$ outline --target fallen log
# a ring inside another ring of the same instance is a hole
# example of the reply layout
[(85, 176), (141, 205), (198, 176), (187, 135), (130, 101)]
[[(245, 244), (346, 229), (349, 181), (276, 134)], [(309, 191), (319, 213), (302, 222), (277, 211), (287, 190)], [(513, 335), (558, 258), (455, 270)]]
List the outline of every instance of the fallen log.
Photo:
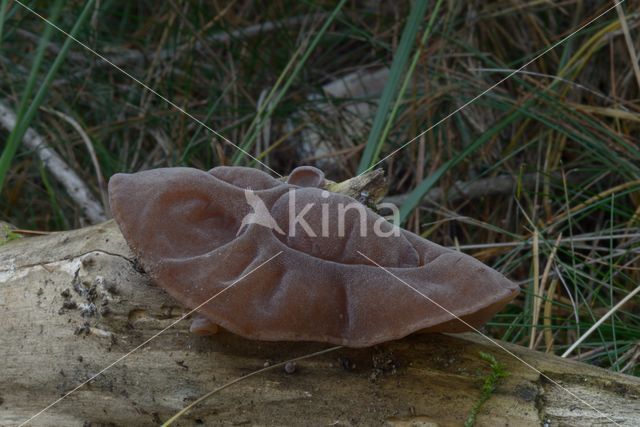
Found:
[[(64, 426), (97, 425), (158, 425), (197, 398), (227, 382), (271, 364), (329, 348), (319, 343), (276, 343), (249, 341), (224, 332), (211, 338), (190, 335), (188, 320), (180, 321), (137, 350), (128, 354), (188, 312), (152, 283), (136, 263), (115, 223), (108, 222), (89, 228), (15, 240), (0, 246), (0, 425)], [(298, 362), (294, 373), (278, 369), (248, 378), (218, 393), (189, 412), (175, 425), (329, 425), (462, 426), (481, 396), (484, 380), (492, 372), (480, 352), (492, 354), (508, 372), (478, 412), (476, 425), (502, 426), (579, 425), (640, 425), (640, 379), (500, 342), (522, 362), (477, 334), (449, 335), (418, 335), (366, 349), (340, 349)], [(62, 399), (58, 400), (108, 366), (107, 370)]]

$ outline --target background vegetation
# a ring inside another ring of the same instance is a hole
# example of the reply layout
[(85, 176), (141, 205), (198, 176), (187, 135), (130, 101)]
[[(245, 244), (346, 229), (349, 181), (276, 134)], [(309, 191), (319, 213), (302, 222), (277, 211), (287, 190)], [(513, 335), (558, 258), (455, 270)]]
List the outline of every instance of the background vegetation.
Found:
[[(639, 374), (640, 310), (636, 293), (640, 287), (640, 166), (639, 121), (640, 72), (636, 66), (640, 35), (637, 2), (627, 1), (617, 11), (611, 2), (572, 0), (554, 2), (530, 0), (395, 2), (367, 1), (135, 1), (28, 1), (24, 4), (51, 20), (109, 61), (75, 43), (13, 0), (0, 0), (0, 148), (0, 217), (20, 230), (8, 233), (10, 238), (27, 232), (71, 229), (97, 220), (82, 203), (94, 201), (107, 217), (105, 183), (114, 172), (183, 165), (206, 169), (225, 163), (265, 168), (210, 131), (218, 132), (281, 175), (301, 164), (314, 164), (326, 170), (330, 179), (341, 180), (354, 176), (418, 137), (378, 165), (388, 172), (391, 199), (401, 203), (406, 227), (440, 244), (456, 247), (483, 260), (522, 285), (523, 294), (487, 327), (487, 332), (502, 339), (635, 375)], [(528, 66), (470, 104), (464, 104), (532, 60)], [(595, 21), (551, 50), (547, 50), (596, 17)], [(79, 178), (80, 187), (69, 180), (68, 174)], [(73, 194), (86, 185), (88, 194)]]

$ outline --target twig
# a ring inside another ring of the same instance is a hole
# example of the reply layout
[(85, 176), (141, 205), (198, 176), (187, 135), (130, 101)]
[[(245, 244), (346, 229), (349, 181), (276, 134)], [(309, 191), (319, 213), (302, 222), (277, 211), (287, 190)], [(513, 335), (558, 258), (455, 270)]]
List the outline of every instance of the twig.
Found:
[[(553, 262), (562, 238), (562, 233), (560, 233), (557, 238), (553, 248), (545, 266), (541, 279), (539, 281), (539, 286), (536, 293), (534, 291), (533, 310), (532, 331), (531, 335), (530, 348), (535, 349), (533, 344), (535, 339), (537, 325), (539, 320), (539, 313), (545, 293), (546, 283), (548, 280)], [(538, 233), (536, 228), (534, 236), (536, 243), (535, 247), (537, 244)], [(534, 274), (534, 283), (538, 283), (537, 275), (539, 272)]]
[[(16, 28), (15, 33), (25, 38), (36, 45), (40, 42), (41, 36), (33, 33), (22, 28)], [(85, 54), (71, 51), (67, 53), (68, 59), (77, 62), (85, 62)], [(49, 41), (46, 47), (49, 52), (54, 55), (58, 55), (60, 53), (61, 49), (56, 43)]]
[[(84, 182), (45, 141), (45, 139), (32, 128), (29, 128), (24, 136), (23, 142), (26, 147), (36, 152), (44, 165), (54, 177), (66, 190), (72, 199), (81, 209), (87, 220), (92, 224), (101, 222), (106, 220), (106, 216), (102, 205), (97, 201)], [(0, 100), (0, 125), (10, 132), (16, 125), (16, 116), (14, 112), (2, 102)]]
[[(518, 183), (517, 177), (510, 175), (500, 175), (495, 177), (474, 180), (472, 181), (460, 181), (450, 188), (446, 189), (442, 188), (432, 188), (423, 198), (423, 202), (439, 202), (445, 200), (451, 203), (455, 203), (464, 200), (494, 195), (509, 194), (514, 191)], [(408, 194), (402, 194), (385, 197), (382, 201), (400, 206), (408, 198)], [(537, 174), (533, 173), (524, 175), (521, 180), (521, 186), (524, 188), (534, 187)], [(579, 182), (582, 176), (579, 173), (572, 176), (572, 182)], [(553, 173), (550, 178), (556, 178), (561, 175)]]
[(595, 323), (577, 340), (563, 353), (561, 357), (566, 357), (574, 351), (584, 340), (613, 314), (619, 310), (619, 309), (639, 292), (640, 292), (640, 285), (621, 300), (611, 309)]
[(553, 300), (556, 290), (558, 282), (558, 279), (553, 279), (547, 293), (547, 298), (545, 302), (543, 314), (544, 334), (545, 345), (546, 349), (546, 353), (551, 353), (553, 348), (554, 334), (552, 328), (552, 319), (551, 319), (553, 307)]
[[(180, 46), (176, 49), (168, 49), (160, 51), (157, 57), (161, 60), (169, 58), (174, 59), (182, 53), (193, 49), (198, 50), (207, 50), (210, 43), (224, 44), (236, 40), (241, 40), (251, 38), (284, 27), (294, 27), (302, 24), (309, 17), (306, 15), (292, 17), (278, 21), (269, 21), (249, 26), (249, 27), (228, 32), (219, 32), (194, 43), (188, 43)], [(120, 66), (132, 65), (132, 63), (141, 64), (148, 60), (146, 52), (133, 49), (123, 49), (120, 45), (117, 52), (123, 52), (116, 56), (112, 56), (107, 62), (103, 59), (96, 59), (94, 67), (110, 67), (114, 64)], [(79, 78), (86, 74), (88, 70), (81, 70), (72, 76), (72, 78)], [(321, 20), (327, 13), (318, 13), (313, 15)], [(59, 79), (53, 84), (60, 84), (64, 83), (69, 79)], [(22, 35), (29, 37), (29, 32), (23, 32)], [(48, 48), (55, 50), (55, 45)]]
[(531, 325), (530, 339), (529, 348), (533, 350), (536, 336), (536, 327), (538, 319), (538, 314), (539, 310), (538, 305), (538, 301), (543, 297), (539, 293), (540, 289), (539, 266), (539, 233), (538, 228), (534, 229), (532, 250), (533, 276), (533, 319)]

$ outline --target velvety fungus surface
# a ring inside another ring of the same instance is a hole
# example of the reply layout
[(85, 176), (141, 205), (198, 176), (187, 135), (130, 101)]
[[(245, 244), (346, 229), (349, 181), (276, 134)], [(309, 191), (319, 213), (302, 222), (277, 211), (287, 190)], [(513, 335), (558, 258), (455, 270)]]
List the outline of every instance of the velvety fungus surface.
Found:
[[(499, 273), (470, 256), (448, 249), (394, 226), (350, 197), (323, 190), (324, 174), (313, 167), (296, 168), (285, 183), (255, 169), (240, 167), (217, 167), (207, 172), (190, 168), (164, 168), (129, 174), (115, 174), (109, 182), (111, 208), (125, 238), (145, 269), (157, 283), (185, 306), (195, 308), (228, 286), (234, 286), (198, 309), (201, 316), (195, 324), (196, 333), (206, 329), (209, 322), (250, 339), (317, 341), (360, 347), (400, 338), (417, 331), (458, 332), (469, 330), (456, 316), (478, 328), (518, 294), (518, 287)], [(377, 266), (359, 253), (369, 257), (388, 271)], [(445, 310), (419, 294), (416, 290), (442, 306)], [(271, 261), (252, 271), (278, 253)]]

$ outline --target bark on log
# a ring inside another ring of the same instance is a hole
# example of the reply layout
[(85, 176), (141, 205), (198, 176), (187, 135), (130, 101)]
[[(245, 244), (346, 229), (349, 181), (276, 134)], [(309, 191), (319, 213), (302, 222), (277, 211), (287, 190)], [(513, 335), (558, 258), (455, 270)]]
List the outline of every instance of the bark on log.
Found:
[[(613, 423), (508, 354), (478, 336), (419, 335), (367, 349), (343, 349), (300, 362), (294, 375), (276, 370), (252, 377), (216, 394), (179, 421), (177, 425), (229, 425), (248, 424), (271, 425), (332, 425), (461, 426), (481, 393), (483, 382), (490, 369), (478, 355), (481, 351), (493, 354), (511, 375), (503, 380), (480, 411), (476, 425), (541, 426), (546, 419), (553, 425), (605, 425)], [(90, 228), (13, 241), (0, 247), (0, 426), (19, 425), (180, 317), (185, 311), (139, 270), (114, 222), (109, 222)], [(224, 332), (215, 338), (189, 335), (187, 320), (176, 325), (28, 423), (33, 426), (120, 425), (156, 425), (208, 391), (228, 381), (263, 367), (266, 361), (278, 362), (328, 347), (318, 343), (272, 343), (248, 341)], [(504, 343), (505, 347), (622, 425), (640, 425), (640, 380)]]

